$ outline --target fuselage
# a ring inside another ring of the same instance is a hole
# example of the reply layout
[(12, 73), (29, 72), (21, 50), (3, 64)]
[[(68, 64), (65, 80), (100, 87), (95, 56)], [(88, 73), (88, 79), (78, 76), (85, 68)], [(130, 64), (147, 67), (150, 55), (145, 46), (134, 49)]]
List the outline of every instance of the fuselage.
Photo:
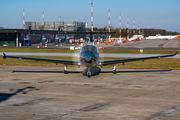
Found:
[(87, 45), (83, 47), (82, 48), (80, 52), (80, 64), (89, 68), (90, 67), (94, 67), (100, 65), (99, 56), (99, 52), (97, 48), (95, 46), (91, 45)]
[(150, 36), (145, 38), (148, 39), (170, 39), (177, 38), (179, 36), (177, 35), (169, 35), (165, 36), (158, 35), (154, 36)]

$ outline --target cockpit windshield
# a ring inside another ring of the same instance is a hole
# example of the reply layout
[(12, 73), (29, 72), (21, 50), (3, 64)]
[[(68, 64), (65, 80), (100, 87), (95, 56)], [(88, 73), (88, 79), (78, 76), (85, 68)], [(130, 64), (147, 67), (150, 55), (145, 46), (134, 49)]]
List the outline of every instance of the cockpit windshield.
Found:
[(92, 45), (88, 45), (84, 46), (81, 50), (81, 53), (97, 53), (98, 51), (96, 47)]

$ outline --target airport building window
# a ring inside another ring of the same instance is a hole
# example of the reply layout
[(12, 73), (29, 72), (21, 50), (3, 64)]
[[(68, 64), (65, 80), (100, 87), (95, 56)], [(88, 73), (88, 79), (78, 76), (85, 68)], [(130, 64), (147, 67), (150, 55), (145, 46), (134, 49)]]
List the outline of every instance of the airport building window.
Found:
[(16, 35), (14, 34), (0, 34), (0, 46), (15, 46), (16, 44)]

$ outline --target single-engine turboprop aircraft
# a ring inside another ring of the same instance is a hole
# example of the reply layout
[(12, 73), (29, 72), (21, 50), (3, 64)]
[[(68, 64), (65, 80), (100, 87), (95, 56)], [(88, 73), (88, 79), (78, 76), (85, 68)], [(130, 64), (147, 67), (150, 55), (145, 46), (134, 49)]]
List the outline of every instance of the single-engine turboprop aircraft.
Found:
[[(157, 56), (149, 57), (136, 58), (126, 59), (113, 60), (107, 61), (100, 61), (99, 58), (99, 52), (97, 48), (93, 45), (87, 45), (83, 47), (82, 47), (80, 51), (80, 58), (79, 62), (75, 61), (59, 60), (51, 59), (33, 58), (27, 57), (13, 56), (5, 55), (7, 54), (3, 53), (4, 56), (3, 57), (5, 60), (8, 56), (10, 58), (25, 59), (39, 61), (53, 62), (57, 64), (64, 64), (64, 74), (67, 74), (68, 72), (67, 65), (77, 65), (78, 67), (83, 66), (87, 67), (88, 68), (87, 72), (87, 76), (90, 77), (91, 77), (91, 73), (90, 68), (99, 66), (101, 67), (105, 65), (109, 65), (109, 64), (113, 65), (113, 73), (116, 74), (116, 67), (115, 65), (119, 63), (123, 63), (127, 62), (145, 60), (150, 59), (161, 58), (174, 56), (178, 53), (177, 52), (173, 54)], [(89, 34), (90, 34), (90, 40), (91, 44), (93, 42), (92, 37), (93, 34), (106, 34), (110, 32), (93, 32), (89, 31), (91, 32), (83, 32), (77, 34)], [(76, 34), (78, 33), (70, 33), (71, 34)]]

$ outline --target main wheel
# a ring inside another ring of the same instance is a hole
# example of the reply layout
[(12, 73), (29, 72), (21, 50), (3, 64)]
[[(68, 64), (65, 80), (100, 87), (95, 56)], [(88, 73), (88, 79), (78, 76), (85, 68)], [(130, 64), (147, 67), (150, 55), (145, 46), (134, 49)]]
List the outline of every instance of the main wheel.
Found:
[(117, 73), (116, 70), (113, 70), (113, 74), (116, 74)]
[(64, 69), (64, 74), (67, 74), (69, 72), (65, 70)]

